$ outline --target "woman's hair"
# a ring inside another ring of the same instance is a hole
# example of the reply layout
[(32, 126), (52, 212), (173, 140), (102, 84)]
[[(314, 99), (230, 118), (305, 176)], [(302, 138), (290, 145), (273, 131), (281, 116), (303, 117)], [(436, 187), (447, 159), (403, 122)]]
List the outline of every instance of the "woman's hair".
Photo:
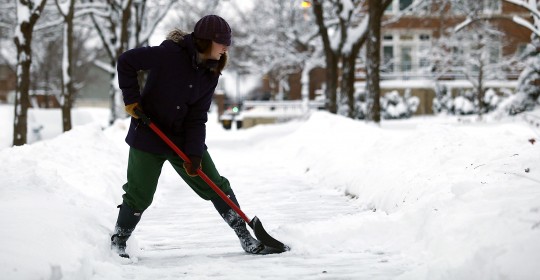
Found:
[[(207, 54), (211, 52), (212, 42), (211, 40), (196, 38), (194, 36), (194, 42), (196, 50), (200, 53), (205, 53)], [(189, 34), (177, 28), (176, 29), (171, 30), (166, 37), (167, 40), (171, 40), (177, 43), (183, 40), (183, 37)], [(226, 52), (220, 58), (216, 67), (211, 69), (216, 75), (220, 75), (227, 63), (228, 57)]]
[(196, 48), (199, 53), (205, 53), (210, 51), (212, 45), (212, 41), (210, 40), (204, 39), (194, 38)]
[[(208, 54), (211, 52), (212, 45), (212, 41), (206, 39), (194, 38), (195, 46), (197, 50), (199, 53)], [(228, 57), (227, 53), (224, 53), (220, 58), (218, 62), (218, 64), (215, 68), (211, 69), (216, 75), (220, 75), (222, 71), (225, 67), (227, 63)]]

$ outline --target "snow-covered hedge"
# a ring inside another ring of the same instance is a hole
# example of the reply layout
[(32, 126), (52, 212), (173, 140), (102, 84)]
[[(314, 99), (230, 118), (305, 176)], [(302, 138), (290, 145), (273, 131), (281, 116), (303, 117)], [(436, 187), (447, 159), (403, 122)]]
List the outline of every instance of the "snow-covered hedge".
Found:
[[(396, 89), (381, 96), (380, 100), (381, 112), (381, 117), (384, 119), (397, 119), (410, 118), (417, 110), (421, 100), (417, 96), (412, 96), (410, 89), (407, 89), (402, 97)], [(365, 93), (360, 93), (357, 99), (358, 100), (356, 104), (357, 119), (365, 119), (368, 113), (367, 102), (363, 101), (366, 100)], [(344, 114), (341, 111), (340, 114)]]
[(412, 116), (416, 111), (420, 102), (419, 98), (415, 96), (411, 96), (410, 90), (409, 89), (405, 91), (404, 97), (397, 92), (399, 91), (394, 91), (387, 93), (381, 97), (381, 114), (382, 118), (387, 119), (397, 119), (408, 118)]
[[(452, 98), (451, 94), (444, 89), (436, 95), (433, 101), (433, 110), (435, 114), (442, 113), (457, 115), (467, 115), (479, 113), (480, 107), (478, 103), (478, 99), (473, 91), (469, 90), (463, 92), (458, 96)], [(481, 114), (495, 111), (506, 97), (508, 93), (499, 94), (493, 89), (487, 89), (482, 100), (483, 105)]]

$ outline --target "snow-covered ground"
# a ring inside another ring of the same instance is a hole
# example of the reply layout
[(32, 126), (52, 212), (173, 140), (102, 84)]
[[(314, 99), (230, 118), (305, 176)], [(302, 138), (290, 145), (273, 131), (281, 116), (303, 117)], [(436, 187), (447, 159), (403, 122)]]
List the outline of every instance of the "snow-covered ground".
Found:
[(384, 121), (380, 127), (321, 112), (314, 113), (309, 119), (284, 124), (259, 126), (245, 130), (223, 131), (212, 114), (208, 126), (208, 146), (220, 172), (230, 180), (242, 206), (248, 216), (258, 215), (271, 235), (291, 246), (292, 250), (281, 255), (254, 256), (243, 253), (235, 236), (217, 214), (210, 203), (200, 199), (179, 179), (170, 166), (165, 166), (153, 205), (147, 210), (128, 245), (135, 261), (127, 262), (109, 251), (109, 237), (113, 228), (125, 178), (128, 147), (124, 142), (128, 122), (122, 119), (106, 129), (107, 115), (103, 110), (80, 109), (75, 113), (84, 115), (72, 131), (56, 136), (60, 130), (59, 111), (33, 111), (34, 121), (44, 126), (41, 137), (45, 140), (21, 147), (10, 148), (12, 106), (0, 106), (0, 220), (0, 279), (248, 279), (539, 279), (540, 231), (540, 131), (517, 119), (478, 121), (474, 118), (426, 117), (400, 121)]

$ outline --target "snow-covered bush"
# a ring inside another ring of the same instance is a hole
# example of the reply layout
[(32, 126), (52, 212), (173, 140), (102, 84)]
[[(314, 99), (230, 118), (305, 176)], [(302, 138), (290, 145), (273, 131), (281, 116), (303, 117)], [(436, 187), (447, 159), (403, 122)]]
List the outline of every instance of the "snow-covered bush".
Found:
[(412, 116), (416, 111), (420, 102), (418, 97), (411, 95), (409, 88), (402, 97), (398, 91), (394, 91), (387, 93), (381, 97), (381, 117), (385, 119), (395, 119), (408, 118)]
[[(435, 114), (444, 113), (458, 115), (464, 115), (477, 114), (479, 110), (478, 101), (474, 92), (470, 90), (463, 91), (459, 96), (452, 98), (450, 93), (445, 90), (437, 94), (433, 100), (433, 110)], [(495, 90), (490, 88), (484, 93), (483, 100), (482, 113), (488, 113), (497, 110), (501, 104), (507, 104), (502, 100), (506, 100), (508, 94), (498, 94)]]
[[(381, 114), (381, 118), (386, 119), (396, 119), (409, 118), (416, 112), (420, 102), (419, 98), (411, 95), (410, 89), (407, 89), (403, 97), (396, 90), (385, 94), (380, 98)], [(365, 92), (358, 92), (355, 98), (357, 100), (355, 105), (356, 115), (356, 119), (365, 119), (368, 115), (367, 97)]]
[(540, 37), (535, 36), (530, 44), (528, 44), (523, 55), (523, 59), (525, 60), (525, 69), (522, 71), (518, 80), (518, 87), (516, 91), (516, 96), (508, 108), (508, 112), (513, 115), (526, 111), (533, 110), (535, 106), (539, 104), (540, 90)]
[(435, 95), (435, 99), (434, 97), (433, 102), (432, 109), (435, 114), (442, 113), (450, 113), (452, 109), (453, 103), (452, 97), (451, 96), (446, 86), (442, 85), (442, 86), (436, 88)]
[(490, 88), (485, 93), (483, 99), (485, 112), (490, 112), (495, 110), (501, 102), (502, 98), (498, 95), (494, 89)]
[(367, 98), (368, 98), (366, 92), (363, 90), (358, 90), (355, 92), (354, 99), (356, 101), (354, 105), (354, 109), (356, 114), (355, 118), (360, 120), (364, 120), (368, 117)]
[(452, 112), (456, 115), (465, 115), (474, 114), (476, 111), (475, 107), (476, 108), (475, 104), (474, 95), (471, 91), (465, 91), (464, 93), (459, 96), (456, 97), (453, 101)]

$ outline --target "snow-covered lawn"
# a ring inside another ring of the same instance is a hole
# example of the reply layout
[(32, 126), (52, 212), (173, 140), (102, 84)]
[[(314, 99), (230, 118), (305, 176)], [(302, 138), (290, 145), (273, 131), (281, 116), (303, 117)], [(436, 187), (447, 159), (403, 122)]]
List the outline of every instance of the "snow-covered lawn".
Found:
[(221, 129), (214, 114), (210, 116), (207, 144), (221, 174), (229, 178), (242, 207), (250, 218), (257, 214), (271, 235), (291, 246), (292, 250), (281, 255), (254, 256), (243, 253), (235, 236), (217, 214), (210, 203), (200, 199), (179, 179), (170, 166), (165, 166), (153, 205), (146, 211), (129, 244), (134, 261), (129, 264), (109, 251), (109, 237), (113, 228), (125, 178), (128, 147), (124, 142), (128, 121), (122, 120), (107, 128), (107, 114), (101, 109), (76, 109), (76, 127), (71, 131), (60, 135), (60, 112), (40, 110), (31, 113), (44, 126), (41, 137), (45, 140), (21, 147), (10, 148), (12, 107), (0, 105), (1, 127), (0, 146), (0, 279), (369, 279), (540, 279), (537, 265), (540, 253), (540, 132), (519, 119), (479, 121), (474, 118), (426, 117), (400, 121), (384, 121), (380, 127), (321, 112), (314, 113), (308, 120), (229, 131)]

